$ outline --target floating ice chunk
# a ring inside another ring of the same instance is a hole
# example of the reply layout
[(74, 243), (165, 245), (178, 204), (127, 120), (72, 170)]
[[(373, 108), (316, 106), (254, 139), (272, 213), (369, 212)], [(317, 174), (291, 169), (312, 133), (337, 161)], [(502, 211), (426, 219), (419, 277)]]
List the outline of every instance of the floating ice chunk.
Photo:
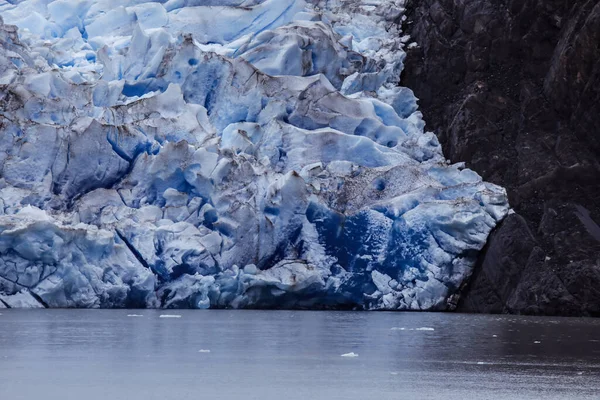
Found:
[(143, 315), (137, 314), (128, 314), (127, 317), (132, 317), (134, 318), (139, 317), (143, 317)]
[(341, 355), (341, 357), (354, 358), (360, 356), (357, 353), (351, 352), (350, 353), (346, 353)]
[(211, 353), (211, 350), (207, 349), (201, 349), (197, 352), (202, 353)]
[(398, 327), (394, 327), (390, 329), (393, 331), (433, 331), (436, 329), (429, 327), (412, 328)]
[(534, 344), (541, 344), (541, 341), (534, 341)]
[(162, 314), (158, 317), (161, 318), (179, 318), (183, 317), (181, 315), (171, 314)]

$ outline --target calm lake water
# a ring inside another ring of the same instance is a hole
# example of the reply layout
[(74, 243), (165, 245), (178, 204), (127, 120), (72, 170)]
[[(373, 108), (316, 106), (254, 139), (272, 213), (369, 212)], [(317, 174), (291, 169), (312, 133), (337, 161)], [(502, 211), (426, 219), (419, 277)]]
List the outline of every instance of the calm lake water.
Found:
[[(0, 399), (122, 400), (249, 399), (300, 399), (304, 400), (335, 399), (600, 399), (600, 321), (591, 319), (528, 318), (524, 317), (413, 313), (230, 311), (172, 311), (0, 310)], [(341, 355), (355, 352), (356, 357)]]

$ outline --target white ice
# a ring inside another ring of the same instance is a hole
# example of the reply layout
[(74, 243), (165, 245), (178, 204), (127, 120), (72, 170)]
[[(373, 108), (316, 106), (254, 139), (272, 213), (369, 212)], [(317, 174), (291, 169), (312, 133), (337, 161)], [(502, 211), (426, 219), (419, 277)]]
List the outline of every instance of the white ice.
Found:
[(404, 0), (350, 0), (346, 1), (290, 0), (177, 0), (161, 1), (131, 0), (28, 0), (0, 3), (0, 127), (0, 307), (307, 308), (343, 308), (409, 310), (444, 310), (452, 307), (454, 295), (471, 274), (477, 256), (492, 229), (508, 212), (506, 192), (461, 165), (449, 165), (434, 134), (427, 131), (412, 90), (399, 86), (407, 39), (399, 26), (404, 12)]

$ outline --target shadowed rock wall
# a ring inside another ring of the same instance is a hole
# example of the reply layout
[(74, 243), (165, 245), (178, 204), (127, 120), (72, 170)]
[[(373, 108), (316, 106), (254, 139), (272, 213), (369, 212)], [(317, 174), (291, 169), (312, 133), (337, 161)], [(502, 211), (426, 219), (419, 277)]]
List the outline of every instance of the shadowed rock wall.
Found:
[(600, 153), (600, 1), (517, 0), (411, 0), (406, 29), (419, 46), (409, 51), (402, 83), (415, 91), (429, 129), (435, 131), (443, 145), (445, 155), (454, 162), (463, 161), (488, 180), (507, 188), (514, 211), (492, 235), (472, 279), (463, 294), (457, 310), (468, 312), (503, 312), (563, 315), (600, 315), (600, 169), (598, 161)]

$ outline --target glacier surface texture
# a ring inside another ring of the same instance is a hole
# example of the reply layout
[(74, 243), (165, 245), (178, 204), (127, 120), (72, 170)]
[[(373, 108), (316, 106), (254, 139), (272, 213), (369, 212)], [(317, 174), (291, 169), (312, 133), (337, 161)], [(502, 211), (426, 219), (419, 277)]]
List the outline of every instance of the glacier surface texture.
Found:
[(401, 34), (404, 0), (172, 0), (164, 1), (126, 0), (0, 0), (0, 307), (329, 308), (412, 310), (451, 310), (459, 288), (467, 280), (490, 231), (509, 211), (504, 189), (488, 183), (463, 165), (449, 165), (434, 134), (426, 131), (413, 93), (399, 83), (408, 38)]

